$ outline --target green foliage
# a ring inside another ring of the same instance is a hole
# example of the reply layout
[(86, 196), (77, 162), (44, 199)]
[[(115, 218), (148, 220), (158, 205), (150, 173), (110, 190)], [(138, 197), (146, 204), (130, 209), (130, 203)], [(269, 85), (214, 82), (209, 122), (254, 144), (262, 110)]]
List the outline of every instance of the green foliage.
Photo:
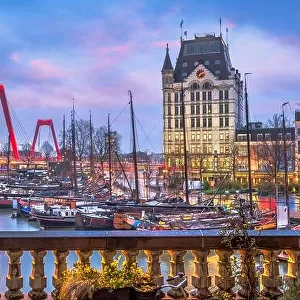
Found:
[(227, 292), (223, 291), (219, 291), (215, 293), (214, 293), (210, 299), (213, 300), (233, 300), (234, 298), (234, 296), (233, 296)]
[(300, 277), (297, 277), (295, 281), (290, 281), (292, 280), (287, 281), (286, 286), (286, 290), (285, 290), (283, 295), (278, 299), (281, 300), (299, 300), (300, 298)]
[(111, 289), (111, 290), (120, 288), (131, 287), (137, 284), (146, 286), (154, 284), (152, 280), (151, 276), (148, 272), (144, 272), (141, 268), (138, 267), (136, 263), (130, 265), (125, 261), (120, 267), (120, 261), (121, 255), (119, 258), (110, 264), (105, 266), (103, 270), (100, 271), (88, 265), (85, 265), (81, 263), (76, 263), (73, 268), (65, 271), (61, 280), (59, 298), (60, 300), (71, 299), (83, 300), (92, 298), (93, 293), (98, 289)]

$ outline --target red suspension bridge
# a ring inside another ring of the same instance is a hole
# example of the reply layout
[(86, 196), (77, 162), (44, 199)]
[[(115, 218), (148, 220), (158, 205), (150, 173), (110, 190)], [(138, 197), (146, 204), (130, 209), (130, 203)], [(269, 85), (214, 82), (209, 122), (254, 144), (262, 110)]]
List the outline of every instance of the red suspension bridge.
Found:
[[(6, 127), (8, 132), (9, 149), (11, 149), (13, 158), (16, 162), (17, 161), (25, 159), (20, 154), (17, 140), (13, 124), (5, 91), (4, 85), (0, 83), (0, 96), (5, 122)], [(30, 147), (29, 156), (32, 159), (34, 159), (35, 153), (35, 149), (37, 140), (40, 130), (41, 126), (48, 126), (51, 130), (53, 140), (55, 148), (57, 160), (61, 160), (61, 155), (57, 140), (53, 123), (52, 119), (38, 119), (34, 136), (33, 141)]]

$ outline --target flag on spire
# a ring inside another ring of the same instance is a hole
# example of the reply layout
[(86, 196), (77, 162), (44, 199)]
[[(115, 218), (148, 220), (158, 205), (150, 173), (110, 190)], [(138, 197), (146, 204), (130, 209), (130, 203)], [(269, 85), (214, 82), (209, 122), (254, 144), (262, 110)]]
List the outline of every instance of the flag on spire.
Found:
[(181, 20), (180, 25), (181, 29), (183, 25), (183, 20)]

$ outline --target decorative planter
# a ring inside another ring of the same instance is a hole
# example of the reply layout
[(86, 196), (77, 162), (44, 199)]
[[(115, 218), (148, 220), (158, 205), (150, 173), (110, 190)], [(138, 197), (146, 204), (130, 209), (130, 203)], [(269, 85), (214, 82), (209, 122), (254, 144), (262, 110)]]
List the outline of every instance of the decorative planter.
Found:
[(138, 287), (134, 287), (133, 291), (134, 297), (133, 299), (136, 300), (158, 300), (162, 298), (162, 294), (163, 294), (156, 286), (151, 290), (143, 291), (139, 288)]
[(119, 289), (112, 290), (106, 289), (101, 289), (97, 290), (94, 292), (92, 300), (132, 300), (133, 296), (133, 292), (132, 288), (121, 288)]

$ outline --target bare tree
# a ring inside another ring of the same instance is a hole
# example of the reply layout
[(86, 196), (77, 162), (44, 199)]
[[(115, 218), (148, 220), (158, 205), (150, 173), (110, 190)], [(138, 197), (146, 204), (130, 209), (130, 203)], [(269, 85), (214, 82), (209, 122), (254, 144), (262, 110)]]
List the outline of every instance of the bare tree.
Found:
[[(274, 114), (272, 119), (268, 119), (268, 127), (273, 130), (270, 130), (270, 139), (268, 140), (259, 141), (256, 148), (256, 153), (261, 169), (267, 173), (274, 182), (276, 200), (278, 197), (278, 175), (279, 171), (283, 171), (284, 165), (284, 152), (282, 136), (282, 120), (280, 114)], [(286, 149), (287, 157), (288, 161), (293, 161), (294, 155), (293, 147), (294, 143), (293, 141), (286, 141)]]
[(33, 162), (33, 157), (30, 157), (30, 149), (31, 147), (29, 143), (24, 143), (22, 146), (21, 150), (22, 152), (22, 159), (26, 164), (27, 169), (28, 169), (31, 162)]
[(46, 161), (49, 161), (52, 156), (54, 152), (54, 148), (52, 146), (48, 141), (44, 141), (40, 149), (41, 152)]
[[(103, 171), (104, 163), (107, 159), (108, 161), (108, 150), (109, 146), (108, 139), (108, 130), (106, 126), (101, 126), (95, 130), (95, 132), (93, 136), (94, 150), (94, 154), (96, 159), (100, 162)], [(115, 153), (119, 154), (120, 152), (121, 136), (116, 132), (118, 131), (112, 131), (110, 132), (111, 142), (111, 152), (113, 158)]]

